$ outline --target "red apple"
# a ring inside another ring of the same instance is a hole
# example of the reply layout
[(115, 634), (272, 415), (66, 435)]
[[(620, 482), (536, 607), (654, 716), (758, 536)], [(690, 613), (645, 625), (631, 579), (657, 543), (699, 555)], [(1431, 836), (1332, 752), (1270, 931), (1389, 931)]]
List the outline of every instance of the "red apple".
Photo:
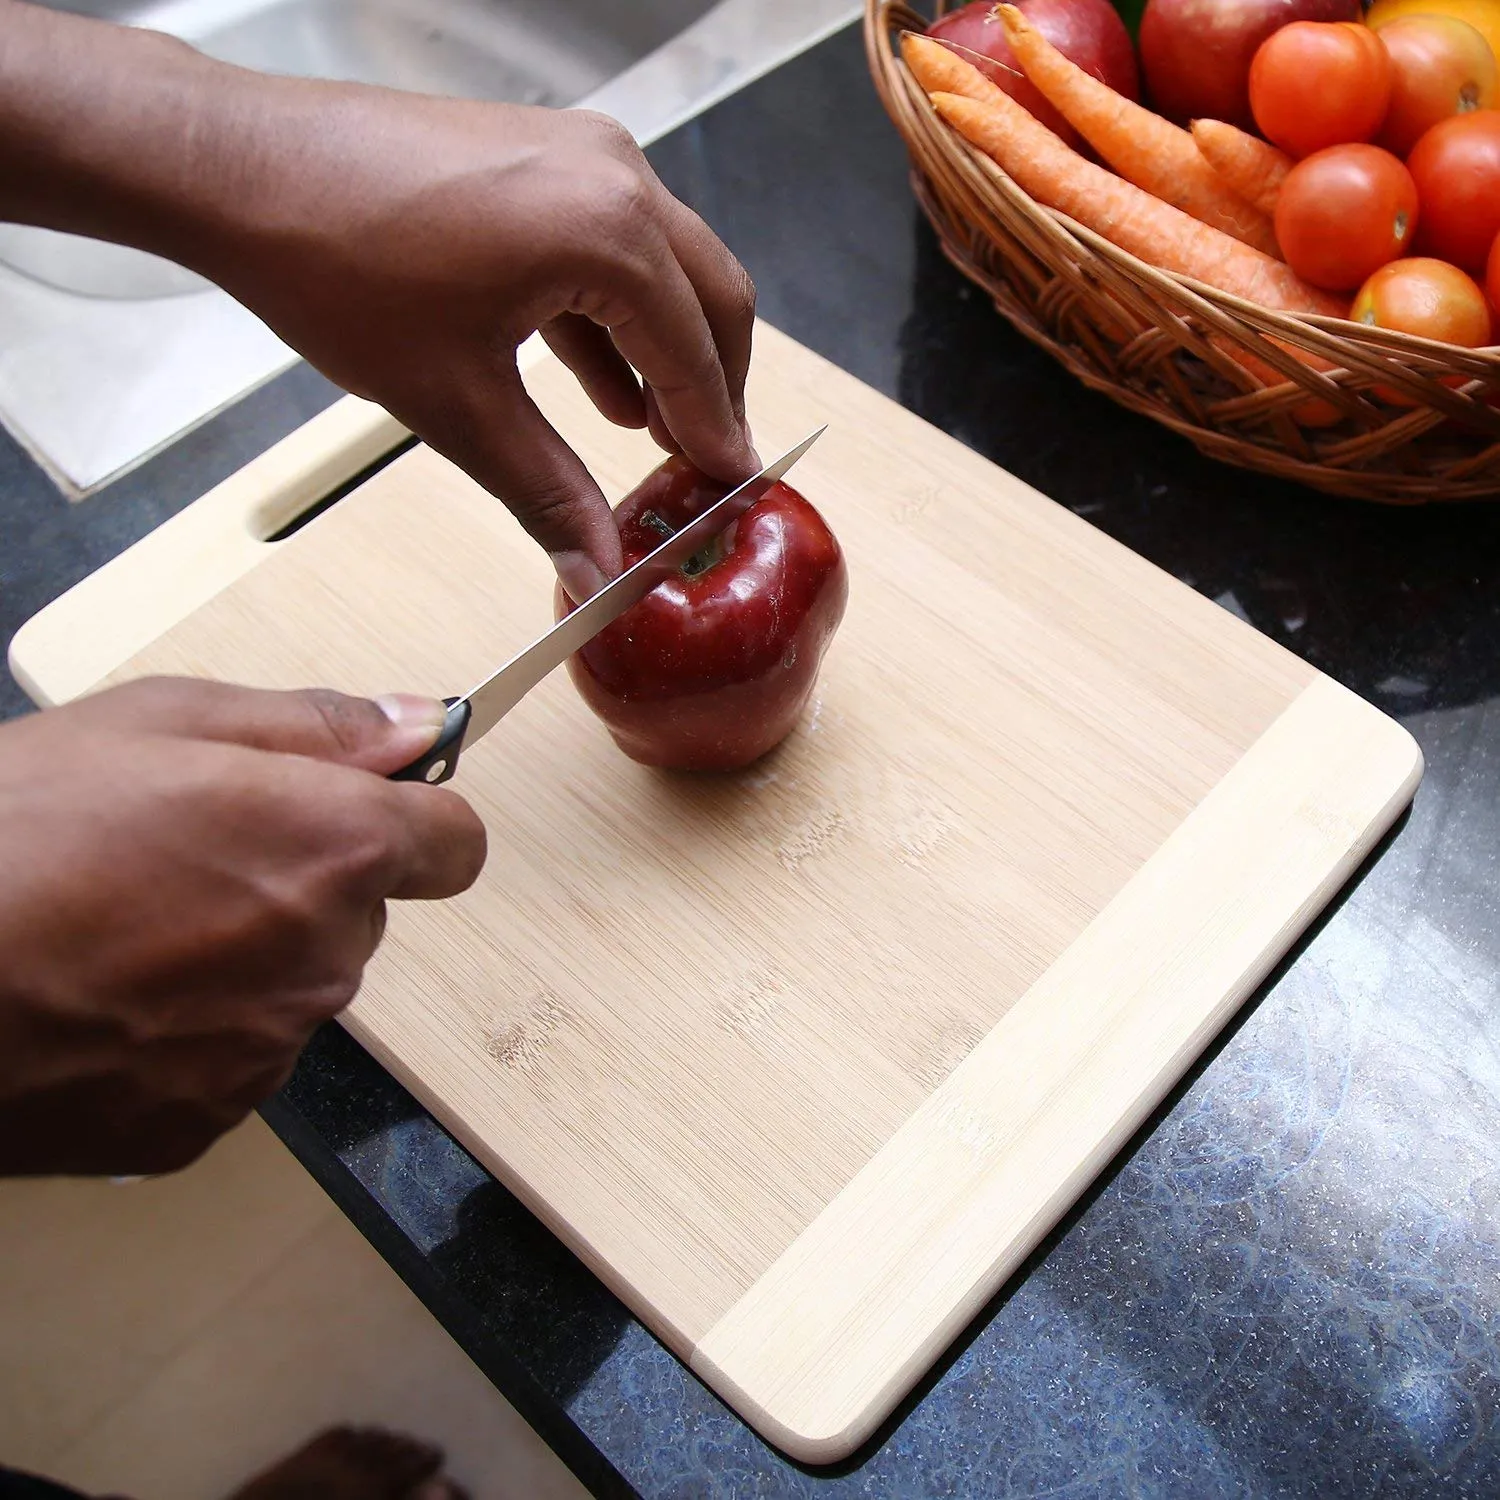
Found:
[(1150, 97), (1160, 113), (1183, 124), (1199, 118), (1226, 121), (1253, 132), (1255, 128), (1249, 105), (1248, 78), (1253, 55), (1268, 35), (1293, 21), (1358, 21), (1361, 16), (1361, 0), (1148, 0), (1139, 31), (1141, 61)]
[[(1064, 56), (1133, 101), (1140, 96), (1134, 51), (1123, 21), (1108, 0), (1013, 0), (1030, 21)], [(974, 64), (1046, 126), (1076, 148), (1081, 138), (1025, 76), (1009, 46), (1002, 23), (995, 14), (995, 0), (976, 0), (938, 19), (928, 30), (929, 35), (945, 43)]]
[[(790, 486), (779, 482), (701, 553), (593, 638), (567, 664), (581, 696), (627, 755), (648, 765), (691, 770), (729, 770), (745, 766), (774, 747), (792, 730), (812, 691), (822, 657), (842, 617), (847, 595), (847, 569), (838, 543), (818, 512)], [(644, 556), (725, 494), (727, 486), (707, 479), (683, 458), (669, 458), (615, 508), (627, 567)], [(559, 585), (554, 598), (558, 619), (574, 607)]]

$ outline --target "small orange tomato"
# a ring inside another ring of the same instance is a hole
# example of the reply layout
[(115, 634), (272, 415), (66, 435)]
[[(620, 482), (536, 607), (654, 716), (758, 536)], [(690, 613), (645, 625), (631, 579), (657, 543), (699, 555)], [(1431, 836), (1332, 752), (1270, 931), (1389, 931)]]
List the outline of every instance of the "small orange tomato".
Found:
[(1466, 347), (1484, 347), (1492, 338), (1492, 319), (1483, 290), (1466, 273), (1446, 262), (1426, 257), (1412, 257), (1391, 262), (1374, 272), (1359, 290), (1350, 313), (1353, 320), (1372, 326), (1413, 334)]
[(1259, 47), (1250, 67), (1249, 92), (1252, 112), (1262, 135), (1299, 159), (1332, 145), (1372, 140), (1384, 121), (1392, 90), (1392, 62), (1379, 36), (1359, 22), (1293, 22), (1272, 33)]
[(1379, 268), (1407, 252), (1419, 218), (1417, 189), (1410, 173), (1396, 157), (1372, 145), (1358, 143), (1330, 147), (1299, 162), (1284, 179), (1275, 209), (1276, 236), (1288, 265), (1306, 281), (1329, 290), (1353, 290)]
[[(1483, 291), (1467, 274), (1446, 262), (1422, 256), (1395, 261), (1380, 268), (1360, 287), (1349, 316), (1357, 322), (1473, 348), (1488, 345), (1492, 336), (1492, 317)], [(1394, 405), (1413, 406), (1413, 398), (1383, 385), (1373, 393)], [(1462, 385), (1464, 376), (1445, 377), (1446, 385)]]
[(1496, 238), (1490, 249), (1486, 269), (1486, 289), (1492, 308), (1500, 312), (1500, 233)]
[(1465, 21), (1443, 15), (1414, 15), (1391, 21), (1379, 33), (1393, 64), (1392, 98), (1377, 142), (1403, 159), (1429, 127), (1450, 116), (1492, 107), (1500, 83), (1495, 56), (1483, 35)]

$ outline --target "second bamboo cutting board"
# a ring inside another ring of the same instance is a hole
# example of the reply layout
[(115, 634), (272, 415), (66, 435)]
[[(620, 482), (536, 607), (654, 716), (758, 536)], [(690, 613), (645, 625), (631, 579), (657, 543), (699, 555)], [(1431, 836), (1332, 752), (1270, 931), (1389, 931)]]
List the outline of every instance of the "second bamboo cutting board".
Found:
[[(490, 827), (491, 861), (477, 889), (452, 903), (398, 908), (348, 1027), (614, 1288), (689, 1365), (774, 1442), (809, 1462), (836, 1460), (861, 1442), (1107, 1161), (1392, 822), (1415, 789), (1421, 757), (1405, 731), (1248, 627), (923, 422), (767, 327), (760, 329), (749, 411), (764, 453), (782, 450), (821, 420), (832, 425), (793, 477), (836, 529), (850, 559), (851, 601), (809, 717), (783, 749), (742, 775), (700, 778), (654, 774), (623, 759), (558, 672), (464, 759), (458, 782)], [(549, 570), (498, 503), (425, 448), (408, 452), (286, 542), (256, 540), (395, 436), (388, 419), (345, 402), (41, 614), (16, 638), (12, 665), (42, 702), (146, 672), (203, 673), (261, 685), (459, 691), (548, 624)], [(607, 427), (555, 362), (538, 360), (527, 383), (613, 497), (657, 461), (647, 438)]]

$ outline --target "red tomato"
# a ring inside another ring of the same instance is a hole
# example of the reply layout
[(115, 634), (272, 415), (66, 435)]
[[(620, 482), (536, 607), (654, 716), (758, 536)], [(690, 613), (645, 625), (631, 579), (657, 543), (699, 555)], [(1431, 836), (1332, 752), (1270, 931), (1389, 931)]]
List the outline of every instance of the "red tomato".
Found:
[(1497, 235), (1489, 254), (1486, 267), (1486, 288), (1489, 300), (1493, 308), (1500, 310), (1500, 235)]
[[(790, 486), (778, 483), (710, 546), (593, 638), (567, 664), (578, 691), (627, 755), (646, 764), (694, 771), (742, 768), (771, 749), (791, 731), (811, 692), (824, 653), (842, 617), (847, 597), (847, 573), (840, 546), (818, 512)], [(707, 479), (683, 458), (669, 459), (615, 508), (628, 567), (723, 496), (727, 486)], [(574, 607), (559, 585), (554, 601), (559, 620)]]
[(1333, 145), (1371, 140), (1381, 127), (1391, 97), (1392, 63), (1378, 35), (1358, 23), (1295, 22), (1272, 34), (1257, 50), (1249, 74), (1249, 94), (1255, 121), (1267, 139), (1299, 158)]
[(1360, 0), (1148, 0), (1138, 29), (1141, 62), (1152, 101), (1159, 112), (1184, 125), (1197, 118), (1227, 121), (1248, 130), (1253, 128), (1248, 92), (1248, 74), (1255, 51), (1271, 33), (1293, 21), (1357, 21), (1360, 17)]
[(1378, 33), (1392, 60), (1393, 78), (1391, 101), (1377, 142), (1403, 159), (1429, 127), (1450, 116), (1490, 107), (1497, 95), (1497, 62), (1487, 40), (1471, 25), (1451, 16), (1417, 15), (1395, 19)]
[(1423, 222), (1417, 246), (1421, 251), (1481, 275), (1500, 225), (1500, 110), (1483, 110), (1444, 119), (1422, 136), (1407, 161), (1421, 201)]
[[(1120, 15), (1107, 0), (1013, 0), (1039, 32), (1068, 59), (1133, 101), (1140, 95), (1134, 48)], [(937, 19), (927, 33), (953, 47), (1046, 126), (1075, 148), (1083, 144), (1080, 136), (1026, 76), (1015, 57), (992, 0), (975, 0)]]
[(1288, 265), (1308, 282), (1330, 290), (1349, 290), (1361, 285), (1374, 271), (1409, 250), (1418, 217), (1418, 192), (1410, 173), (1396, 157), (1370, 144), (1349, 144), (1327, 148), (1298, 163), (1287, 176), (1279, 192), (1275, 214), (1276, 236)]

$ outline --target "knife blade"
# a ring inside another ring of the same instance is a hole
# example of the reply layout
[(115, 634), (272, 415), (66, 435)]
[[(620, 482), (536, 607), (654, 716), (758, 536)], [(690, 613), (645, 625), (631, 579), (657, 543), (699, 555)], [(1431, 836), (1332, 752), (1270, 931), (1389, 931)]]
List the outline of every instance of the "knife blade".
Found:
[(718, 501), (584, 602), (549, 630), (463, 696), (445, 699), (448, 711), (444, 726), (431, 750), (394, 774), (388, 779), (440, 784), (453, 778), (461, 753), (479, 741), (537, 684), (608, 625), (654, 589), (742, 515), (791, 469), (826, 429), (826, 424)]

